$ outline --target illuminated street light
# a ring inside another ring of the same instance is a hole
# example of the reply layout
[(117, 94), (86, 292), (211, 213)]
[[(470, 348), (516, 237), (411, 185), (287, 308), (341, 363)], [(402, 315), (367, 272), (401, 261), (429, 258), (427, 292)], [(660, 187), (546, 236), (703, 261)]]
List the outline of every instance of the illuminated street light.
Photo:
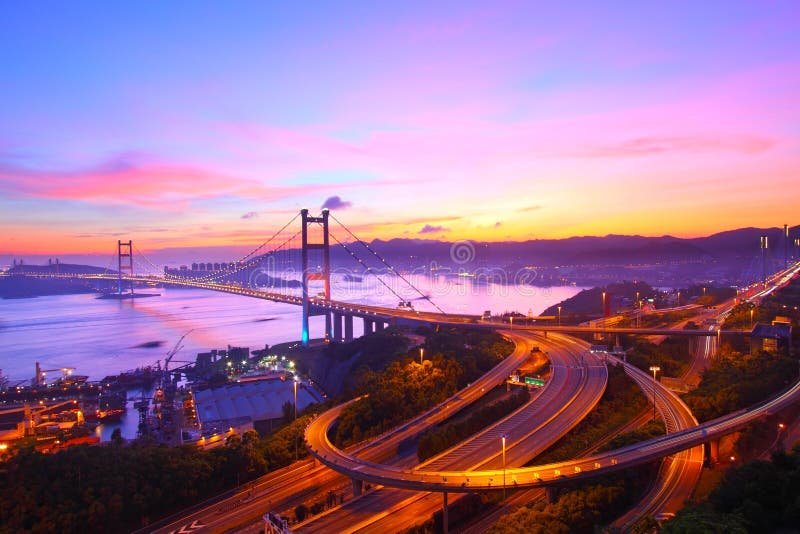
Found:
[(559, 306), (557, 307), (558, 311), (558, 326), (561, 326), (561, 314), (562, 306)]
[(606, 293), (604, 290), (602, 293), (602, 316), (605, 317), (606, 313)]
[(420, 350), (420, 365), (423, 365), (424, 347), (421, 347)]
[(506, 446), (506, 435), (502, 435), (501, 439), (502, 443), (502, 454), (503, 476), (503, 498), (505, 501), (506, 495), (506, 458), (505, 454)]
[[(294, 419), (296, 422), (297, 416), (297, 378), (293, 379), (294, 397)], [(299, 460), (298, 459), (298, 450), (296, 430), (296, 424), (293, 432), (295, 445), (295, 461)]]
[(656, 373), (662, 369), (658, 366), (649, 366), (649, 370), (653, 372), (653, 377), (654, 381), (653, 388), (653, 420), (657, 419), (656, 418)]
[(513, 318), (514, 318), (512, 314), (509, 319), (510, 321), (510, 329), (513, 330)]
[(754, 315), (754, 308), (751, 308), (750, 311), (750, 325), (751, 329), (753, 327)]

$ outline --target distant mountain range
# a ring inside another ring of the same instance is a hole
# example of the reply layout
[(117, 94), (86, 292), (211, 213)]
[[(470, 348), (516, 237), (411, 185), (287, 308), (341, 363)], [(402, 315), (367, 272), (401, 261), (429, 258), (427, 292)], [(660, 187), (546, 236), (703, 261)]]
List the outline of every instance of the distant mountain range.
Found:
[[(474, 250), (474, 260), (462, 263), (501, 264), (528, 263), (547, 267), (581, 265), (623, 265), (633, 263), (660, 263), (674, 261), (720, 261), (734, 259), (751, 259), (760, 255), (760, 236), (767, 235), (769, 242), (768, 256), (775, 259), (782, 259), (784, 254), (783, 230), (779, 228), (762, 229), (756, 228), (745, 228), (718, 233), (707, 237), (686, 239), (669, 236), (653, 237), (615, 235), (533, 240), (517, 242), (470, 242)], [(388, 241), (374, 240), (369, 245), (381, 254), (403, 262), (416, 260), (427, 261), (437, 261), (446, 264), (458, 263), (451, 259), (450, 254), (453, 244), (449, 242), (415, 239), (393, 239)], [(797, 255), (797, 251), (792, 245), (800, 227), (792, 227), (790, 231), (789, 256)]]

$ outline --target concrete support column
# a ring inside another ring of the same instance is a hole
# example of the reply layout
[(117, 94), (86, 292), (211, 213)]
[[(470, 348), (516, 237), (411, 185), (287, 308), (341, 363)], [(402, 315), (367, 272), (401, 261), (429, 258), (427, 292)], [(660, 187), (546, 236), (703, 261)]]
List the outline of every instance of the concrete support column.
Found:
[(378, 320), (375, 324), (375, 331), (380, 331), (384, 330), (385, 326), (385, 324), (382, 320)]
[(360, 496), (363, 492), (363, 481), (358, 479), (353, 478), (355, 479), (352, 479), (353, 488), (353, 492), (354, 496)]
[(715, 439), (708, 442), (709, 448), (709, 464), (713, 465), (719, 462), (719, 439)]
[(338, 342), (342, 340), (342, 322), (343, 316), (337, 313), (333, 313), (333, 340)]
[(546, 487), (545, 490), (545, 494), (546, 502), (550, 504), (554, 504), (557, 500), (557, 489), (553, 487)]
[(349, 342), (353, 340), (353, 315), (344, 315), (344, 341)]
[(330, 341), (334, 339), (333, 335), (332, 318), (332, 312), (325, 312), (325, 334), (324, 336), (326, 340)]
[(443, 507), (442, 526), (444, 534), (448, 534), (449, 521), (448, 512), (448, 493), (443, 491)]
[(366, 335), (374, 332), (375, 323), (374, 321), (370, 319), (365, 318), (363, 319), (364, 325), (364, 335)]

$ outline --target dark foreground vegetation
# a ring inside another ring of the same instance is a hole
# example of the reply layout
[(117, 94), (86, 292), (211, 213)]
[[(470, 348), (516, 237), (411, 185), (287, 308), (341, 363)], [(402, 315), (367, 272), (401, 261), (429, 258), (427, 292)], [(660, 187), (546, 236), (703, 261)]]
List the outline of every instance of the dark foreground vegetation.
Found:
[(797, 378), (798, 364), (796, 359), (786, 356), (768, 352), (760, 351), (754, 354), (722, 354), (703, 374), (700, 384), (696, 389), (684, 396), (684, 400), (699, 421), (704, 422), (744, 408), (773, 396), (793, 383)]
[(662, 532), (680, 534), (699, 532), (738, 534), (757, 532), (796, 532), (800, 523), (800, 447), (795, 447), (792, 452), (775, 454), (770, 461), (754, 461), (729, 469), (725, 474), (719, 486), (710, 495), (706, 502), (684, 508), (674, 519), (663, 526)]
[[(118, 533), (136, 529), (293, 462), (296, 456), (303, 459), (307, 453), (302, 437), (310, 416), (303, 414), (295, 421), (291, 421), (292, 411), (285, 408), (285, 426), (265, 437), (251, 430), (240, 436), (232, 434), (223, 446), (208, 451), (191, 446), (174, 447), (156, 446), (144, 440), (126, 444), (118, 435), (108, 444), (94, 447), (77, 446), (52, 454), (44, 454), (27, 447), (6, 454), (0, 465), (0, 534), (26, 532), (79, 532)], [(431, 333), (427, 339), (424, 365), (420, 366), (417, 350), (408, 351), (407, 342), (397, 331), (387, 330), (357, 342), (356, 377), (343, 399), (368, 391), (375, 400), (376, 412), (368, 414), (357, 411), (350, 414), (361, 426), (351, 426), (350, 440), (364, 438), (355, 428), (378, 432), (450, 395), (490, 368), (513, 350), (513, 345), (494, 333), (464, 333), (453, 330)], [(343, 347), (333, 347), (344, 359), (356, 354)], [(307, 407), (306, 412), (325, 410), (325, 405)]]
[(686, 370), (691, 360), (689, 349), (689, 340), (685, 337), (669, 337), (658, 345), (643, 339), (636, 340), (631, 350), (626, 356), (628, 362), (642, 370), (649, 373), (649, 366), (658, 365), (661, 369), (662, 376), (677, 377), (682, 375)]
[[(255, 431), (248, 431), (242, 436), (232, 435), (225, 446), (206, 451), (193, 446), (169, 447), (135, 443), (125, 446), (119, 438), (106, 446), (75, 446), (55, 454), (43, 454), (31, 449), (20, 450), (0, 465), (0, 533), (41, 532), (107, 532), (112, 533), (125, 532), (146, 525), (152, 521), (229, 489), (294, 461), (294, 436), (301, 435), (308, 418), (299, 419), (267, 438), (260, 438)], [(307, 454), (302, 444), (297, 453), (302, 457)]]

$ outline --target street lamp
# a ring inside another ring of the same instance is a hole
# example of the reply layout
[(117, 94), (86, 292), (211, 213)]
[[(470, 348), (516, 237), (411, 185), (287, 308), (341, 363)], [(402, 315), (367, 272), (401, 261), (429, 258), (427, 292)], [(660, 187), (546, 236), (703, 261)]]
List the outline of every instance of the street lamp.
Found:
[(657, 419), (656, 418), (656, 373), (662, 369), (658, 366), (649, 366), (649, 370), (653, 372), (653, 377), (654, 381), (653, 388), (653, 420)]
[(295, 445), (295, 461), (299, 460), (298, 459), (298, 450), (297, 437), (296, 433), (297, 431), (296, 427), (297, 409), (297, 378), (293, 379), (294, 397), (294, 417), (295, 423), (293, 423), (295, 427), (293, 432)]
[(638, 328), (640, 324), (641, 305), (640, 302), (640, 293), (638, 290), (636, 293), (636, 307), (639, 308), (636, 315), (636, 327)]
[(750, 311), (750, 325), (751, 329), (753, 327), (754, 315), (754, 308), (751, 308)]
[(602, 293), (602, 316), (605, 317), (606, 313), (606, 293), (604, 290)]
[(423, 365), (423, 359), (424, 351), (424, 347), (421, 347), (420, 350), (420, 365)]
[(501, 435), (502, 445), (502, 455), (503, 477), (503, 498), (505, 501), (506, 495), (506, 458), (505, 454), (506, 446), (506, 435)]
[(557, 307), (558, 311), (558, 326), (562, 325), (561, 324), (561, 314), (562, 306), (559, 306)]
[(512, 315), (509, 317), (510, 321), (510, 329), (513, 330), (513, 320), (514, 316)]

